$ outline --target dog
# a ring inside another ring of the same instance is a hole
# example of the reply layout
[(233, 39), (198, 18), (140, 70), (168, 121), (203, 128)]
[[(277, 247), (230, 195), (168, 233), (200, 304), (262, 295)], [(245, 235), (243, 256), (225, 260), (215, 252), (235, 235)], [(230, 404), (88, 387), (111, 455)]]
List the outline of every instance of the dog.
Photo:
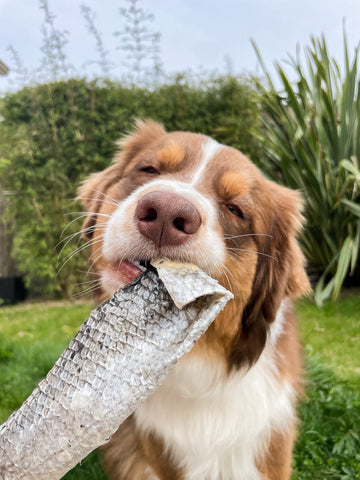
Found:
[(284, 480), (290, 478), (292, 452), (296, 429), (296, 402), (302, 391), (302, 370), (301, 353), (292, 301), (310, 290), (304, 258), (296, 239), (303, 223), (301, 197), (298, 193), (266, 179), (249, 159), (236, 149), (222, 145), (205, 135), (186, 132), (167, 133), (161, 125), (153, 121), (137, 122), (135, 130), (120, 142), (121, 149), (107, 170), (90, 175), (79, 188), (79, 195), (88, 214), (82, 230), (92, 245), (92, 260), (101, 280), (102, 300), (136, 278), (152, 258), (165, 258), (195, 264), (231, 291), (234, 297), (192, 349), (175, 366), (162, 386), (125, 421), (104, 448), (104, 461), (111, 480)]

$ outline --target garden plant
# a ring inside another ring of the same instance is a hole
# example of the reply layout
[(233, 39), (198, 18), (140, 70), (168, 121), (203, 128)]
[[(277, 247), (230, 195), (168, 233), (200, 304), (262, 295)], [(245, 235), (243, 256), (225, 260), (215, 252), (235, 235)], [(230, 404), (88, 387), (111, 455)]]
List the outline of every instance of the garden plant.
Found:
[(264, 64), (258, 48), (254, 45), (265, 75), (264, 85), (259, 84), (262, 96), (262, 129), (259, 135), (264, 153), (262, 165), (267, 174), (291, 187), (301, 189), (305, 199), (306, 228), (302, 236), (302, 245), (316, 279), (315, 300), (320, 305), (328, 298), (336, 299), (345, 280), (360, 279), (359, 251), (360, 247), (360, 172), (359, 168), (360, 148), (360, 89), (359, 46), (350, 60), (348, 44), (344, 34), (344, 67), (343, 72), (337, 61), (329, 55), (325, 37), (318, 39), (312, 38), (312, 45), (305, 49), (305, 67), (299, 48), (296, 57), (289, 56), (287, 66), (291, 68), (289, 74), (279, 62), (275, 64), (278, 80), (274, 80)]

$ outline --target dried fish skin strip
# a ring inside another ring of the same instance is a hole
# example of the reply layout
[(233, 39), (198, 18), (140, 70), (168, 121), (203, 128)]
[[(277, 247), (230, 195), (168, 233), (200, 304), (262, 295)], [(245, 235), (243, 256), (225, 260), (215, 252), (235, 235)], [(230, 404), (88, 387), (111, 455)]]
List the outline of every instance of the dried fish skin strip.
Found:
[(163, 381), (172, 365), (184, 354), (188, 352), (218, 314), (232, 295), (212, 279), (192, 266), (167, 264), (162, 261), (160, 267), (154, 262), (177, 302), (183, 305), (181, 309), (177, 307), (155, 270), (149, 269), (131, 284), (115, 293), (111, 299), (93, 311), (45, 378), (22, 405), (0, 428), (0, 478), (4, 480), (54, 480), (59, 479), (89, 453), (100, 445), (106, 443), (119, 426)]

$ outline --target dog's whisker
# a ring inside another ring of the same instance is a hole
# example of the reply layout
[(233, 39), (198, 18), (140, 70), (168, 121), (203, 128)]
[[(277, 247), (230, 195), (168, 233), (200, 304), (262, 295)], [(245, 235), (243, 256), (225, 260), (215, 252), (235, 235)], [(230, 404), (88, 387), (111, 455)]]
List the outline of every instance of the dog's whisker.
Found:
[(83, 250), (96, 243), (101, 242), (99, 241), (103, 239), (99, 239), (94, 242), (93, 239), (91, 239), (86, 242), (78, 247), (64, 258), (66, 259), (70, 256), (71, 258), (78, 253)]
[[(71, 240), (77, 236), (82, 237), (80, 236), (84, 235), (93, 230), (93, 226), (91, 226), (82, 229), (74, 233), (67, 236), (59, 241), (55, 248), (57, 248), (64, 242), (66, 242), (60, 253), (60, 255), (62, 251), (67, 245)], [(97, 229), (101, 231), (105, 231), (108, 222), (104, 222), (97, 225)], [(79, 217), (79, 218), (74, 220), (67, 225), (62, 232), (61, 235), (62, 236), (70, 225), (77, 220), (82, 217)]]
[(83, 211), (76, 211), (72, 212), (68, 212), (63, 214), (63, 216), (78, 215), (80, 215), (69, 223), (71, 224), (75, 221), (90, 215), (95, 216), (103, 216), (108, 218), (112, 217), (110, 216), (112, 215), (99, 212)]
[[(88, 274), (94, 273), (90, 271), (94, 268), (96, 261), (97, 260), (93, 260), (90, 264), (89, 262)], [(90, 263), (91, 258), (89, 258), (88, 260)], [(101, 275), (100, 273), (99, 275)]]
[[(226, 265), (222, 265), (217, 268), (217, 270), (221, 275), (225, 277), (228, 284), (229, 290), (234, 293), (234, 289), (230, 278), (232, 276), (235, 281), (235, 277), (234, 275)], [(235, 302), (230, 302), (234, 318), (236, 315), (236, 307)]]
[(92, 239), (87, 242), (76, 249), (65, 257), (64, 262), (58, 270), (57, 275), (61, 272), (67, 263), (76, 255), (82, 251), (86, 249), (91, 245), (96, 245), (94, 244), (101, 243), (102, 245), (103, 238), (103, 234), (102, 234), (99, 239), (98, 239), (94, 242)]
[(99, 277), (101, 277), (101, 274), (99, 272), (91, 271), (88, 269), (86, 270), (78, 270), (79, 273), (85, 275), (91, 275)]
[(101, 288), (101, 284), (100, 282), (96, 285), (94, 285), (79, 292), (73, 295), (74, 298), (77, 299), (90, 293), (92, 293)]
[(91, 286), (89, 285), (99, 284), (99, 279), (95, 279), (93, 280), (89, 280), (81, 282), (75, 283), (74, 286), (80, 286), (87, 285)]
[(95, 264), (98, 259), (99, 258), (94, 258), (96, 253), (101, 250), (103, 245), (102, 244), (102, 239), (100, 239), (93, 243), (93, 245), (100, 243), (100, 246), (92, 252), (92, 253), (89, 258), (89, 261), (94, 260), (94, 262)]
[(232, 291), (232, 284), (229, 277), (228, 273), (230, 273), (231, 275), (231, 273), (227, 267), (225, 266), (223, 266), (223, 270), (222, 273), (225, 277), (227, 281), (229, 288), (230, 291)]
[[(64, 251), (65, 249), (78, 235), (83, 234), (83, 232), (78, 232), (68, 237), (66, 242), (62, 247), (58, 254), (58, 258), (61, 259)], [(81, 240), (81, 236), (79, 236), (78, 239), (77, 243), (78, 247), (76, 248), (81, 248), (81, 249), (89, 247), (92, 243), (92, 242), (93, 241), (89, 240), (84, 244), (80, 246), (79, 245), (79, 244)], [(58, 243), (56, 247), (56, 248), (60, 246), (62, 242), (66, 241), (65, 240), (64, 238), (64, 240)], [(64, 257), (67, 258), (67, 257), (68, 256)]]
[[(66, 225), (61, 233), (60, 237), (62, 237), (67, 229), (74, 223), (80, 220), (80, 219), (85, 217), (86, 216), (85, 214), (83, 215), (77, 216), (76, 218), (67, 223), (67, 225)], [(64, 216), (70, 215), (73, 213), (65, 213)], [(78, 213), (80, 212), (75, 212)]]
[(85, 211), (81, 212), (70, 212), (63, 214), (63, 216), (76, 215), (74, 214), (79, 215), (74, 219), (72, 220), (66, 225), (61, 233), (60, 237), (64, 234), (67, 229), (74, 223), (90, 215), (95, 216), (102, 216), (108, 218), (112, 217), (111, 216), (111, 215), (104, 214), (96, 212), (88, 212)]
[[(108, 194), (104, 192), (100, 191), (96, 189), (92, 189), (92, 191), (101, 195), (105, 198), (107, 198), (111, 200), (111, 202), (107, 202), (107, 203), (112, 204), (118, 206), (120, 205), (120, 202)], [(102, 199), (98, 199), (99, 202)]]
[(237, 251), (242, 252), (251, 253), (267, 257), (271, 259), (276, 262), (278, 262), (278, 260), (274, 257), (273, 256), (260, 251), (244, 249), (240, 248), (236, 248), (226, 247), (226, 250), (230, 252), (230, 254), (235, 256), (239, 259), (240, 255), (233, 252)]
[(223, 237), (228, 240), (233, 239), (248, 237), (259, 236), (264, 236), (269, 238), (273, 238), (273, 236), (269, 234), (263, 233), (265, 234), (259, 233), (250, 233), (250, 234), (232, 235), (223, 234)]
[[(98, 203), (107, 204), (105, 205), (110, 205), (119, 206), (119, 203), (114, 203), (113, 201), (109, 201), (101, 198), (97, 198), (96, 201)], [(94, 201), (94, 198), (90, 197), (79, 197), (79, 200), (84, 201)], [(91, 213), (93, 213), (92, 211)], [(94, 213), (96, 213), (95, 211)]]
[[(86, 234), (87, 233), (92, 231), (93, 227), (88, 227), (67, 236), (63, 239), (59, 241), (55, 248), (58, 248), (62, 243), (66, 242), (63, 246), (59, 253), (60, 256), (66, 247), (74, 238), (78, 237), (78, 243), (81, 239), (81, 236)], [(104, 230), (105, 232), (105, 227), (100, 227), (99, 225), (99, 230)]]
[(119, 203), (118, 200), (113, 197), (107, 193), (96, 189), (92, 189), (92, 191), (101, 195), (104, 197), (108, 198), (113, 201), (117, 203)]

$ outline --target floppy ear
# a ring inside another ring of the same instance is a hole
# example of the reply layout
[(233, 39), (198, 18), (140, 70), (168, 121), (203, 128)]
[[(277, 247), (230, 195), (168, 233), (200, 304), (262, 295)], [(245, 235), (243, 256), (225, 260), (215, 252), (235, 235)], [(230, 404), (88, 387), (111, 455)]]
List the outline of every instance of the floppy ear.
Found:
[(267, 236), (264, 242), (258, 245), (258, 249), (262, 254), (258, 255), (256, 270), (250, 298), (243, 312), (241, 330), (234, 344), (232, 352), (232, 364), (239, 366), (244, 363), (251, 365), (256, 362), (265, 345), (270, 324), (274, 321), (282, 300), (286, 297), (296, 298), (310, 291), (310, 285), (305, 270), (305, 259), (297, 242), (296, 238), (301, 228), (303, 220), (301, 213), (301, 198), (298, 193), (270, 182), (266, 182), (266, 191), (263, 198), (263, 204), (266, 208), (265, 213), (269, 218)]
[(123, 137), (118, 143), (120, 150), (114, 157), (113, 164), (101, 172), (93, 173), (83, 181), (78, 190), (77, 200), (81, 201), (86, 210), (89, 214), (86, 219), (83, 225), (83, 235), (88, 238), (92, 238), (95, 228), (98, 214), (102, 202), (106, 196), (106, 192), (114, 183), (118, 182), (123, 175), (125, 169), (130, 160), (143, 150), (148, 147), (166, 133), (161, 125), (152, 121), (142, 121), (138, 120), (136, 124), (133, 132)]

